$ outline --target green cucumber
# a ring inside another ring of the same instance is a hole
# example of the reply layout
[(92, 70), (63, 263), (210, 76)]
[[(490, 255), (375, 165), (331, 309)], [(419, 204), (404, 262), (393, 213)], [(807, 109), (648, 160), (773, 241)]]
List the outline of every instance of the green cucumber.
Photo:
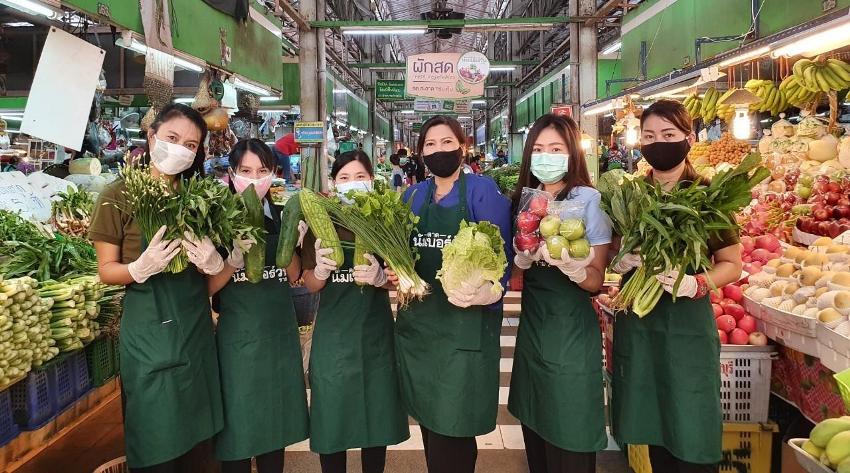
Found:
[[(248, 281), (252, 283), (257, 283), (263, 280), (263, 272), (265, 264), (265, 239), (263, 236), (260, 241), (256, 242), (244, 256), (245, 268), (245, 273)], [(252, 184), (242, 192), (242, 198), (247, 211), (248, 224), (260, 229), (265, 233), (263, 205), (256, 193)]]
[(291, 263), (296, 244), (299, 236), (298, 227), (299, 222), (303, 219), (300, 203), (300, 199), (297, 195), (291, 197), (286, 203), (281, 213), (281, 226), (276, 256), (276, 264), (278, 268), (284, 269)]

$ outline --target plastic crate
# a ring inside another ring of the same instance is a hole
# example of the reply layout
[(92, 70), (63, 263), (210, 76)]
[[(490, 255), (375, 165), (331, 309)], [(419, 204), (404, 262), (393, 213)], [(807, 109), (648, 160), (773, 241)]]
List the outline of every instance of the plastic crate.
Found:
[(126, 461), (126, 457), (120, 457), (104, 464), (99, 466), (93, 473), (129, 473), (129, 468)]
[(24, 380), (14, 385), (9, 390), (15, 423), (23, 430), (35, 430), (41, 427), (53, 418), (56, 412), (51, 394), (49, 383), (50, 370), (31, 371)]
[(48, 371), (49, 377), (49, 390), (51, 394), (55, 411), (58, 413), (74, 402), (77, 398), (77, 392), (75, 384), (75, 377), (76, 365), (74, 356), (68, 356), (60, 362), (52, 366)]
[(69, 362), (73, 365), (74, 382), (75, 392), (78, 399), (91, 390), (92, 387), (88, 369), (86, 354), (84, 350), (80, 350), (72, 356)]
[[(778, 427), (774, 423), (758, 424), (724, 423), (722, 438), (722, 459), (719, 465), (719, 472), (740, 473), (766, 473), (771, 471), (772, 447), (773, 433), (778, 431)], [(635, 473), (652, 473), (652, 468), (650, 463), (648, 447), (644, 445), (629, 445), (628, 454), (629, 464)]]
[(772, 362), (776, 355), (774, 348), (769, 346), (753, 346), (723, 345), (720, 355), (721, 395), (721, 404), (724, 422), (739, 422), (754, 423), (767, 422)]
[(0, 392), (0, 446), (4, 446), (12, 440), (17, 437), (19, 433), (19, 429), (14, 420), (14, 412), (12, 407), (11, 398), (9, 390)]
[(87, 365), (89, 378), (93, 387), (98, 387), (103, 385), (116, 375), (116, 362), (114, 350), (116, 349), (112, 338), (105, 337), (101, 337), (92, 342), (85, 350), (85, 354)]
[(114, 367), (116, 375), (120, 374), (120, 364), (119, 337), (110, 338), (111, 342), (112, 340), (113, 353)]

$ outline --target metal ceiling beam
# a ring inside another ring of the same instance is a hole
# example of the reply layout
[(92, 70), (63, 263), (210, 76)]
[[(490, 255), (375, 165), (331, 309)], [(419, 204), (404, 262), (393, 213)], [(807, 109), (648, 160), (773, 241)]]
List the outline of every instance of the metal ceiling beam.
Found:
[[(398, 68), (403, 69), (406, 67), (406, 63), (360, 63), (358, 64), (349, 64), (349, 67), (356, 69), (383, 69)], [(490, 61), (490, 66), (512, 66), (535, 65), (539, 64), (539, 61)]]
[(526, 25), (551, 25), (567, 23), (584, 22), (586, 17), (577, 17), (557, 16), (555, 17), (532, 17), (526, 18), (522, 17), (500, 18), (491, 19), (487, 18), (428, 20), (402, 20), (368, 21), (315, 21), (310, 23), (311, 27), (320, 28), (366, 27), (377, 29), (389, 29), (402, 27), (411, 28), (461, 28), (470, 27), (480, 30), (491, 27), (495, 30), (508, 31), (508, 28), (498, 28), (506, 26), (513, 26), (524, 30)]
[(290, 17), (298, 26), (299, 30), (304, 31), (308, 31), (311, 29), (310, 22), (305, 19), (300, 13), (297, 7), (293, 6), (288, 0), (278, 0), (278, 4), (286, 15)]
[(586, 25), (589, 26), (604, 19), (609, 13), (618, 8), (623, 8), (624, 13), (628, 11), (629, 5), (626, 0), (608, 0), (607, 2), (597, 9), (595, 13), (586, 21)]

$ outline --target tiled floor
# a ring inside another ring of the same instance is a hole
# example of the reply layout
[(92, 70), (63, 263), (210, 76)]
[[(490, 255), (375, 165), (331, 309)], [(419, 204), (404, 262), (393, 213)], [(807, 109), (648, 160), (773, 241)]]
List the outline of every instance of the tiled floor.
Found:
[[(123, 429), (121, 424), (120, 401), (115, 400), (103, 410), (17, 471), (23, 473), (91, 473), (98, 465), (123, 454)], [(509, 394), (510, 376), (519, 321), (517, 317), (518, 308), (511, 308), (504, 318), (500, 340), (502, 348), (500, 367), (499, 411), (496, 430), (477, 438), (479, 452), (477, 473), (528, 473), (521, 428), (517, 420), (511, 416), (506, 407)], [(391, 473), (425, 472), (421, 430), (411, 419), (410, 439), (401, 444), (389, 447), (386, 472)], [(309, 440), (287, 447), (286, 472), (318, 473), (320, 469), (317, 456), (309, 451)], [(625, 473), (629, 471), (623, 455), (611, 441), (607, 450), (599, 454), (597, 460), (597, 471), (607, 473)], [(359, 452), (353, 450), (349, 455), (349, 472), (360, 473)], [(305, 362), (305, 368), (310, 348), (310, 336), (305, 336), (302, 340)]]

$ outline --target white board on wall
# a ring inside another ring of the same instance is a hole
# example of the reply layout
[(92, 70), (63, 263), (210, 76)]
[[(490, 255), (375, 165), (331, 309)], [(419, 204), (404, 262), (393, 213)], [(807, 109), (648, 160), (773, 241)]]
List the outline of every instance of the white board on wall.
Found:
[(86, 129), (95, 91), (104, 59), (105, 51), (83, 40), (56, 28), (51, 27), (44, 45), (27, 102), (21, 127), (21, 132), (74, 150), (80, 150)]

